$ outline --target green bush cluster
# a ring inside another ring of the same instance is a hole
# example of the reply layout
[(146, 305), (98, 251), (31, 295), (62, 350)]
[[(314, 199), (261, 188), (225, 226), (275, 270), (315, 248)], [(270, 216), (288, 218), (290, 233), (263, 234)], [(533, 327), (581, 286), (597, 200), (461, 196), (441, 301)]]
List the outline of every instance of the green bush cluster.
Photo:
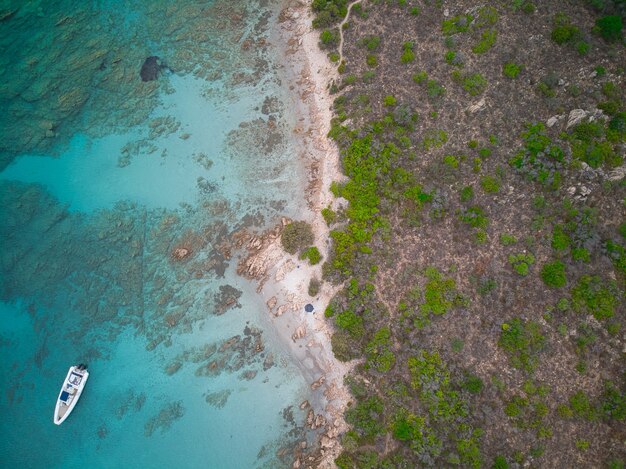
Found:
[(608, 42), (616, 42), (621, 40), (623, 25), (621, 16), (617, 15), (608, 15), (597, 19), (596, 21), (594, 30), (598, 32), (603, 39)]
[(624, 133), (612, 132), (609, 127), (610, 121), (606, 128), (602, 123), (596, 121), (594, 122), (583, 122), (574, 127), (569, 135), (569, 139), (572, 145), (572, 154), (576, 159), (584, 161), (592, 167), (597, 168), (604, 164), (613, 167), (621, 165), (623, 159), (615, 147), (623, 140)]
[(381, 327), (374, 335), (370, 342), (366, 345), (365, 352), (367, 360), (366, 365), (368, 369), (373, 368), (379, 372), (386, 372), (390, 370), (395, 363), (395, 356), (391, 349), (391, 332), (389, 327)]
[(521, 253), (515, 255), (511, 254), (508, 259), (513, 268), (519, 275), (524, 276), (528, 275), (530, 267), (535, 263), (535, 257), (530, 253)]
[(321, 286), (321, 282), (316, 278), (311, 278), (309, 282), (308, 288), (308, 292), (309, 296), (313, 297), (317, 296), (320, 290)]
[(285, 226), (281, 235), (281, 243), (286, 252), (293, 254), (297, 253), (313, 243), (314, 237), (312, 229), (310, 225), (303, 221), (296, 221)]
[(472, 47), (472, 52), (479, 54), (485, 53), (492, 48), (496, 41), (497, 37), (497, 31), (494, 29), (489, 29), (482, 32), (481, 39), (477, 44)]
[(538, 355), (545, 346), (545, 338), (541, 333), (541, 329), (538, 323), (531, 321), (524, 321), (519, 318), (515, 318), (510, 321), (503, 324), (501, 334), (498, 345), (503, 348), (509, 357), (513, 366), (528, 372), (534, 371), (538, 363)]
[(515, 79), (523, 69), (523, 66), (512, 62), (508, 62), (508, 63), (503, 64), (503, 75), (511, 79)]
[(415, 56), (413, 50), (414, 46), (414, 42), (405, 42), (403, 45), (403, 51), (401, 57), (401, 63), (406, 64), (407, 64), (414, 61)]
[(428, 79), (428, 74), (424, 71), (420, 71), (412, 76), (413, 81), (418, 84), (426, 88), (427, 95), (430, 100), (436, 102), (438, 101), (445, 95), (446, 91), (445, 87), (438, 83), (437, 81)]
[(593, 314), (596, 319), (601, 320), (613, 317), (620, 302), (618, 290), (614, 283), (606, 282), (598, 276), (582, 275), (576, 285), (571, 289), (571, 300), (572, 306), (575, 311), (580, 313)]
[(455, 82), (460, 84), (466, 92), (472, 96), (476, 96), (482, 94), (486, 90), (488, 83), (486, 79), (479, 73), (470, 73), (466, 74), (456, 69), (452, 74), (452, 78)]
[(504, 409), (505, 414), (512, 419), (515, 426), (521, 429), (534, 429), (538, 438), (550, 438), (553, 433), (551, 429), (548, 425), (547, 418), (549, 411), (548, 407), (542, 398), (546, 395), (538, 392), (537, 387), (531, 382), (526, 382), (531, 384), (532, 390), (525, 386), (525, 395), (514, 395), (507, 403)]
[(367, 48), (370, 52), (372, 52), (376, 51), (379, 47), (381, 42), (381, 38), (378, 36), (369, 36), (364, 38), (360, 41), (360, 45), (361, 44)]
[(468, 31), (472, 22), (474, 19), (473, 15), (468, 14), (466, 15), (459, 15), (443, 21), (442, 24), (442, 31), (444, 35), (449, 36)]
[(567, 282), (565, 270), (565, 266), (562, 261), (556, 260), (556, 261), (544, 264), (541, 271), (541, 277), (544, 283), (548, 286), (554, 288), (560, 288), (565, 286)]
[(540, 183), (546, 187), (555, 190), (560, 187), (562, 177), (560, 172), (564, 166), (565, 160), (565, 153), (562, 148), (554, 144), (546, 134), (544, 123), (535, 123), (533, 124), (527, 124), (527, 130), (521, 134), (524, 142), (524, 147), (517, 151), (515, 155), (509, 160), (509, 164), (517, 171), (531, 179)]
[[(394, 434), (406, 439), (415, 453), (423, 460), (432, 460), (440, 455), (442, 449), (441, 440), (443, 435), (456, 440), (456, 448), (458, 452), (457, 464), (468, 467), (480, 467), (482, 461), (479, 445), (482, 430), (478, 428), (472, 428), (462, 421), (469, 415), (468, 403), (456, 389), (449, 372), (438, 353), (422, 350), (418, 355), (408, 358), (408, 366), (411, 378), (411, 385), (418, 393), (421, 403), (426, 409), (426, 414), (418, 417), (419, 431), (406, 431), (413, 426), (406, 416), (400, 416), (394, 426)], [(478, 385), (475, 381), (472, 389), (477, 389)]]
[(337, 46), (339, 42), (339, 33), (335, 30), (325, 30), (320, 34), (321, 48), (326, 49)]
[(337, 214), (329, 207), (327, 207), (323, 209), (322, 208), (321, 213), (323, 218), (328, 226), (332, 225), (336, 220), (337, 218)]
[(347, 15), (347, 8), (348, 0), (313, 0), (312, 4), (312, 8), (315, 14), (315, 18), (312, 25), (316, 28), (324, 28), (340, 22)]
[(564, 227), (561, 225), (556, 225), (553, 230), (551, 244), (552, 248), (558, 251), (566, 250), (570, 247), (571, 243), (571, 239), (569, 235), (565, 231)]
[(553, 28), (551, 34), (551, 39), (556, 43), (560, 45), (571, 42), (578, 38), (580, 35), (580, 30), (572, 24), (570, 18), (566, 15), (562, 13), (559, 13), (554, 16), (553, 23)]
[(303, 251), (300, 256), (300, 259), (304, 260), (307, 259), (311, 265), (315, 265), (319, 263), (322, 259), (321, 254), (316, 246), (311, 246)]
[(481, 187), (485, 193), (495, 193), (499, 192), (500, 187), (500, 183), (498, 179), (492, 176), (483, 176), (480, 181)]
[(462, 210), (459, 217), (461, 221), (469, 225), (474, 228), (484, 229), (489, 225), (489, 221), (484, 211), (481, 207), (477, 206), (473, 206)]

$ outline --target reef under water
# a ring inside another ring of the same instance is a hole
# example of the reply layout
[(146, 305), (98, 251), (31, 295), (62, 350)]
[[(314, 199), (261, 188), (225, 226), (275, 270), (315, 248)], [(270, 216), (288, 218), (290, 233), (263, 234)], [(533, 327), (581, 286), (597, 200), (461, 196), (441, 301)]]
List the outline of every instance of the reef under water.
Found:
[[(280, 75), (280, 51), (270, 46), (280, 4), (276, 1), (76, 1), (4, 2), (0, 11), (0, 93), (2, 140), (0, 144), (0, 326), (1, 372), (6, 382), (0, 399), (2, 463), (30, 467), (130, 467), (167, 467), (279, 467), (290, 463), (286, 449), (304, 436), (299, 407), (310, 391), (305, 380), (266, 318), (266, 308), (250, 283), (237, 276), (232, 235), (240, 229), (266, 229), (282, 215), (295, 215), (305, 204), (300, 188), (306, 184), (305, 169), (298, 159), (293, 132), (295, 119), (285, 81)], [(74, 414), (59, 428), (52, 423), (54, 403), (69, 365), (88, 362), (91, 376)]]

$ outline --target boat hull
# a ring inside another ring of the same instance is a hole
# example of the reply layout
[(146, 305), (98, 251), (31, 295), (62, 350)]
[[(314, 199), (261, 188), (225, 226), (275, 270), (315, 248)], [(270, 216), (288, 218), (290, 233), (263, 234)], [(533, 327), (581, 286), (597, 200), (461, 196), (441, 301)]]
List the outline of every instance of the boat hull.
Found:
[(53, 420), (55, 424), (59, 425), (64, 422), (71, 413), (76, 405), (81, 395), (87, 380), (89, 376), (89, 372), (85, 369), (81, 370), (76, 366), (71, 366), (62, 386), (56, 403)]

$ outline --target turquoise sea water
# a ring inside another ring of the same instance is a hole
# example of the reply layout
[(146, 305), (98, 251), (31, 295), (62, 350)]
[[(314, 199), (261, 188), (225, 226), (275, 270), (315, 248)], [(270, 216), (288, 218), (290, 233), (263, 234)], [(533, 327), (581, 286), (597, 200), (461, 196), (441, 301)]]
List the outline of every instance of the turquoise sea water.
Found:
[[(78, 1), (0, 2), (0, 104), (6, 111), (0, 119), (5, 134), (0, 145), (0, 339), (2, 387), (0, 398), (0, 459), (2, 467), (278, 467), (291, 463), (279, 450), (302, 438), (302, 417), (297, 404), (310, 396), (304, 377), (274, 332), (263, 303), (251, 284), (236, 276), (236, 261), (228, 256), (230, 234), (241, 228), (260, 230), (274, 224), (279, 215), (293, 216), (305, 207), (301, 191), (306, 177), (296, 155), (292, 129), (296, 125), (285, 80), (277, 71), (279, 53), (273, 35), (280, 4), (272, 1)], [(86, 362), (92, 375), (74, 413), (60, 428), (51, 422), (55, 401), (69, 365)], [(156, 81), (142, 82), (138, 74), (144, 59), (157, 54), (168, 66)]]

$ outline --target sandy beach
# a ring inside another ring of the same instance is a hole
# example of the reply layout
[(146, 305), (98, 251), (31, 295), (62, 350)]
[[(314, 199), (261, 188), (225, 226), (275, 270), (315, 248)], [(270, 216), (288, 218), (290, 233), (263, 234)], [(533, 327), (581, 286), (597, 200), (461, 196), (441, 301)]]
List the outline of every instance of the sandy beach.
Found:
[[(339, 454), (339, 445), (336, 436), (346, 430), (343, 413), (350, 396), (343, 384), (343, 377), (352, 367), (335, 359), (331, 347), (331, 327), (323, 312), (339, 288), (324, 282), (317, 297), (308, 296), (308, 285), (311, 278), (322, 279), (321, 263), (313, 266), (284, 251), (280, 242), (280, 233), (289, 220), (284, 218), (276, 227), (258, 236), (243, 232), (239, 243), (249, 254), (238, 263), (239, 274), (257, 281), (257, 291), (264, 297), (271, 320), (282, 339), (297, 360), (313, 391), (312, 416), (310, 411), (308, 421), (324, 422), (319, 433), (323, 463), (320, 467), (334, 467), (334, 458)], [(319, 34), (311, 27), (312, 17), (309, 2), (289, 2), (281, 12), (279, 17), (280, 31), (275, 40), (280, 42), (285, 54), (283, 75), (289, 83), (298, 125), (292, 130), (301, 142), (299, 158), (307, 168), (308, 182), (305, 192), (307, 207), (300, 218), (312, 226), (315, 236), (315, 244), (326, 259), (329, 251), (329, 229), (321, 214), (321, 209), (328, 206), (335, 207), (337, 202), (329, 190), (331, 182), (344, 178), (339, 169), (339, 156), (337, 147), (327, 136), (332, 115), (332, 99), (328, 91), (329, 83), (338, 76), (335, 68), (318, 46)], [(315, 308), (312, 313), (305, 312), (304, 306), (310, 303)], [(294, 467), (307, 463), (296, 459)], [(315, 419), (315, 415), (323, 415), (324, 419)]]

